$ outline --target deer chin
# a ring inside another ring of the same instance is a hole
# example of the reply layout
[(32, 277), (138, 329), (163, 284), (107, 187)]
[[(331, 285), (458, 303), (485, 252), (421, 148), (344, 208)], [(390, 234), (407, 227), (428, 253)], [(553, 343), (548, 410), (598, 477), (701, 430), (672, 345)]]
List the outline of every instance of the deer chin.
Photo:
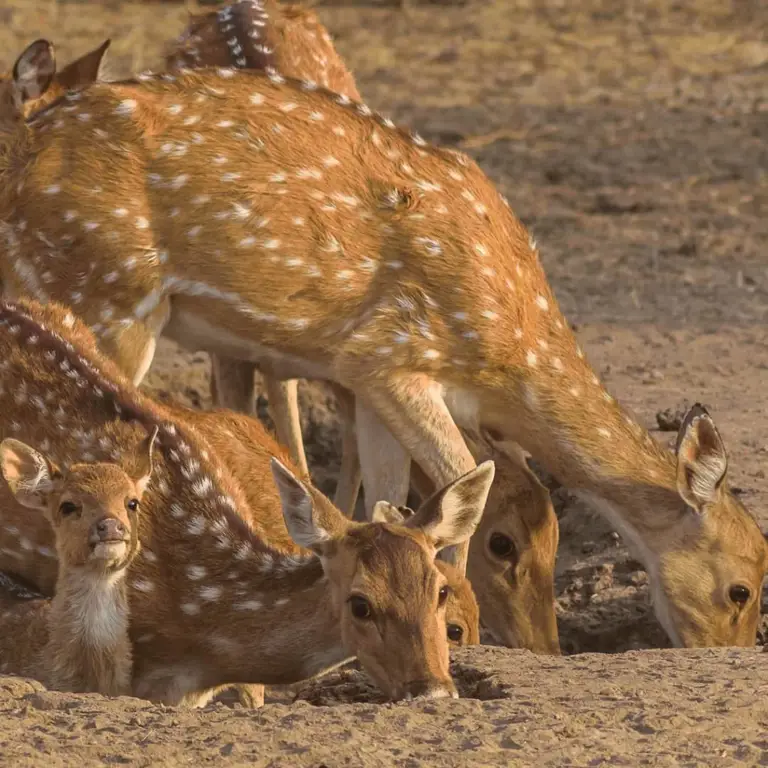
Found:
[(89, 560), (91, 562), (104, 562), (105, 564), (123, 559), (126, 555), (128, 547), (128, 541), (115, 539), (115, 540), (100, 541), (92, 545)]

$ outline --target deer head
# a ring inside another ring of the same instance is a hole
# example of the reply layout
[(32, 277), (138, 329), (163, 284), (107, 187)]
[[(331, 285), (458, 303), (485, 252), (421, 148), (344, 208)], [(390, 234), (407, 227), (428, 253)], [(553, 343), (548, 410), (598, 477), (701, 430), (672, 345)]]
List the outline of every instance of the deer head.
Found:
[[(446, 579), (449, 591), (445, 609), (446, 630), (449, 646), (458, 647), (479, 643), (479, 607), (469, 580), (461, 574), (457, 568), (447, 562), (437, 559), (434, 564)], [(373, 514), (374, 521), (403, 524), (415, 514), (413, 510), (405, 506), (395, 506), (385, 501), (378, 501), (374, 507)]]
[(394, 698), (458, 696), (448, 671), (448, 646), (445, 629), (445, 611), (450, 592), (448, 581), (434, 563), (437, 550), (470, 537), (480, 518), (495, 471), (492, 461), (483, 464), (431, 496), (410, 519), (379, 517), (372, 523), (360, 524), (348, 520), (323, 496), (307, 488), (279, 461), (272, 459), (272, 469), (281, 497), (286, 524), (294, 542), (317, 553), (331, 586), (333, 609), (338, 612), (343, 643), (384, 691)]
[(470, 543), (468, 563), (468, 576), (474, 588), (480, 608), (482, 623), (498, 641), (509, 647), (526, 648), (536, 653), (559, 654), (560, 650), (555, 609), (554, 572), (559, 536), (559, 527), (549, 493), (529, 467), (519, 446), (513, 442), (499, 439), (484, 430), (482, 440), (473, 439), (465, 434), (465, 441), (478, 462), (492, 456), (499, 467), (483, 517)]
[(660, 620), (676, 644), (688, 647), (715, 645), (752, 646), (755, 641), (755, 629), (759, 620), (762, 586), (768, 559), (768, 546), (762, 538), (747, 535), (751, 532), (728, 522), (739, 518), (751, 521), (756, 534), (758, 524), (752, 520), (741, 503), (727, 488), (728, 457), (721, 437), (711, 417), (703, 406), (696, 404), (686, 414), (679, 430), (676, 447), (677, 471), (677, 492), (679, 499), (680, 531), (665, 549), (658, 562), (658, 580), (652, 583), (652, 599)]
[(0, 468), (11, 491), (18, 502), (28, 508), (43, 511), (53, 527), (60, 563), (66, 567), (87, 567), (108, 571), (122, 570), (134, 556), (137, 545), (137, 516), (141, 499), (151, 476), (153, 446), (157, 433), (156, 429), (141, 443), (136, 452), (133, 470), (129, 476), (123, 468), (111, 463), (77, 463), (64, 470), (38, 451), (15, 439), (4, 439), (0, 445)]

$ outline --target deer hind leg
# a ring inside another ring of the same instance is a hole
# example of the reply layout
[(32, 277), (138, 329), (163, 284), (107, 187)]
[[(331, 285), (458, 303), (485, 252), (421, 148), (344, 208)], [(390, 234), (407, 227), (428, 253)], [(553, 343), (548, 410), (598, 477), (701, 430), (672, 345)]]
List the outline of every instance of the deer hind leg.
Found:
[[(399, 377), (396, 381), (365, 381), (365, 392), (359, 391), (375, 410), (381, 420), (429, 477), (436, 487), (440, 488), (474, 468), (476, 464), (444, 401), (438, 386), (422, 374)], [(377, 477), (376, 452), (363, 453), (370, 436), (364, 433), (360, 421), (361, 411), (358, 407), (358, 440), (367, 505), (368, 503), (367, 477)], [(457, 566), (462, 574), (466, 573), (468, 543), (440, 551), (440, 558)], [(382, 496), (392, 503), (405, 503), (405, 497), (400, 501)], [(404, 485), (407, 493), (409, 474), (406, 470)]]
[(409, 488), (410, 464), (410, 454), (380, 419), (375, 411), (366, 405), (358, 398), (355, 403), (355, 418), (357, 426), (357, 447), (364, 491), (366, 520), (371, 520), (375, 503), (381, 500), (387, 501), (396, 506), (405, 505)]
[(335, 505), (348, 517), (353, 518), (362, 478), (357, 442), (357, 435), (355, 413), (355, 399), (353, 394), (348, 390), (336, 384), (330, 384), (338, 402), (338, 408), (342, 431), (341, 464), (334, 500)]

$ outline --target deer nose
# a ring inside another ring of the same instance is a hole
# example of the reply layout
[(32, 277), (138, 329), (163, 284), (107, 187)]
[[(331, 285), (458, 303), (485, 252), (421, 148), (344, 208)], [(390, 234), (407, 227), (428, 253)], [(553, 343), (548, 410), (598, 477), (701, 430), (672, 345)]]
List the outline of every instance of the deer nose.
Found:
[(102, 541), (121, 540), (124, 538), (126, 530), (122, 522), (113, 517), (104, 517), (95, 524), (94, 528), (97, 538)]
[(408, 701), (417, 698), (435, 699), (440, 698), (460, 698), (452, 680), (433, 680), (420, 680), (407, 683), (404, 687), (405, 693), (403, 698)]

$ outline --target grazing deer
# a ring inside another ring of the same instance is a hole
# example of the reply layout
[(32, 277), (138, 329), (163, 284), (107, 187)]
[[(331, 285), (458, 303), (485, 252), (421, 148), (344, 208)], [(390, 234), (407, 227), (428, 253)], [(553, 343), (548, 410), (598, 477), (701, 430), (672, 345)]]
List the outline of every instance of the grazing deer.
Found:
[[(0, 304), (0, 385), (6, 416), (0, 422), (0, 437), (18, 436), (57, 463), (120, 461), (148, 430), (159, 429), (139, 522), (140, 553), (129, 566), (130, 637), (134, 650), (134, 695), (170, 703), (194, 703), (219, 686), (238, 683), (287, 684), (312, 677), (354, 657), (391, 698), (456, 696), (449, 672), (444, 610), (450, 589), (433, 562), (438, 549), (466, 540), (477, 525), (493, 479), (494, 464), (486, 462), (432, 496), (404, 524), (374, 523), (356, 524), (346, 519), (322, 494), (294, 474), (276, 443), (265, 434), (252, 449), (263, 479), (271, 468), (274, 484), (264, 482), (257, 508), (250, 509), (241, 486), (191, 423), (174, 419), (171, 412), (136, 390), (113, 363), (99, 353), (92, 333), (60, 304)], [(0, 488), (0, 570), (12, 571), (50, 595), (54, 589), (56, 559), (48, 529), (22, 510), (8, 489)], [(308, 558), (284, 553), (278, 543), (284, 527), (294, 544), (312, 552)]]
[[(16, 131), (1, 173), (0, 208), (8, 248), (0, 265), (5, 292), (68, 301), (94, 330), (107, 354), (136, 381), (143, 378), (161, 331), (188, 347), (269, 364), (280, 378), (305, 377), (331, 380), (354, 392), (363, 479), (370, 498), (404, 502), (411, 457), (439, 488), (476, 466), (459, 428), (485, 428), (519, 444), (564, 485), (590, 498), (622, 535), (647, 568), (656, 615), (676, 646), (754, 644), (768, 550), (757, 523), (726, 487), (727, 451), (709, 414), (695, 407), (684, 421), (675, 453), (663, 449), (605, 390), (583, 354), (548, 285), (532, 239), (479, 167), (463, 154), (433, 147), (345, 97), (277, 74), (223, 69), (154, 75), (94, 86), (53, 103)], [(21, 54), (11, 88), (43, 93), (55, 67), (40, 41)], [(467, 538), (450, 554), (464, 568)], [(364, 447), (381, 458), (377, 468), (363, 453)]]
[(63, 470), (39, 452), (15, 439), (7, 438), (0, 443), (0, 468), (11, 492), (20, 505), (44, 512), (54, 531), (58, 564), (58, 575), (54, 596), (47, 614), (47, 640), (41, 659), (46, 684), (53, 689), (75, 692), (99, 692), (105, 695), (127, 695), (131, 693), (132, 653), (128, 633), (129, 621), (128, 600), (125, 578), (128, 567), (138, 551), (138, 508), (152, 470), (152, 445), (157, 433), (156, 428), (136, 452), (132, 476), (113, 463), (74, 464)]

